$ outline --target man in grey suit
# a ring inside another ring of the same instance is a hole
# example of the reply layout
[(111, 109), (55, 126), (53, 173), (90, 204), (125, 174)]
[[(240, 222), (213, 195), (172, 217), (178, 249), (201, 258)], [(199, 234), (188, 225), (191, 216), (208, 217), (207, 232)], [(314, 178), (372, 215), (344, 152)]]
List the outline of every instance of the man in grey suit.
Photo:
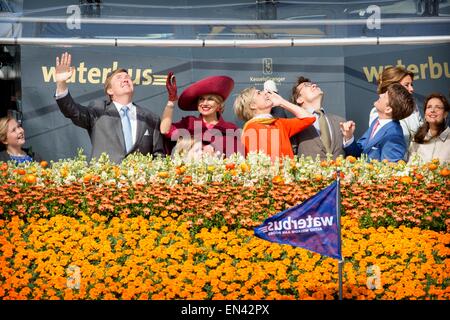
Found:
[(322, 160), (326, 158), (327, 154), (331, 154), (333, 159), (345, 154), (343, 147), (343, 137), (340, 128), (340, 123), (345, 121), (345, 119), (336, 115), (328, 113), (323, 109), (322, 104), (324, 93), (317, 84), (312, 82), (307, 78), (300, 76), (292, 89), (292, 102), (297, 104), (316, 116), (316, 121), (310, 126), (298, 134), (291, 138), (291, 140), (294, 150), (294, 154), (308, 156), (315, 158), (319, 155)]
[(134, 90), (133, 82), (125, 69), (113, 70), (105, 80), (104, 89), (110, 101), (97, 102), (89, 107), (83, 106), (75, 102), (69, 93), (66, 81), (72, 76), (71, 55), (66, 52), (62, 54), (61, 58), (56, 57), (56, 100), (59, 107), (64, 116), (72, 120), (74, 124), (87, 130), (92, 143), (92, 157), (98, 158), (103, 152), (107, 153), (113, 162), (119, 163), (128, 155), (134, 152), (139, 152), (143, 154), (164, 155), (163, 138), (159, 130), (160, 120), (157, 115), (139, 106), (135, 105), (132, 101)]

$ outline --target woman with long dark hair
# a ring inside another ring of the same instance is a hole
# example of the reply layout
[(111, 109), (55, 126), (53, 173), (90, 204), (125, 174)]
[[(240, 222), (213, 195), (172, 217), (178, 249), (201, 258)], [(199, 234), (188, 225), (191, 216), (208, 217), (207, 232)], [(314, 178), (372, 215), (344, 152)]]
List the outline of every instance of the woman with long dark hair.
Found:
[(425, 121), (419, 128), (410, 146), (410, 159), (412, 159), (413, 154), (417, 154), (424, 162), (428, 162), (434, 159), (438, 159), (442, 162), (450, 162), (450, 129), (447, 123), (447, 119), (450, 109), (449, 103), (445, 96), (439, 93), (433, 93), (426, 97), (424, 104), (424, 109)]

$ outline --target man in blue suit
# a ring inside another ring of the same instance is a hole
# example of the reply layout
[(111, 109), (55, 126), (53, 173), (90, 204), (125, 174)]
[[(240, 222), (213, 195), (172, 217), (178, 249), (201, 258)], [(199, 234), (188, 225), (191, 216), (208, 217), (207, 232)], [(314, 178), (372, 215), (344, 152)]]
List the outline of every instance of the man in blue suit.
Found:
[(408, 147), (405, 142), (402, 129), (399, 120), (406, 118), (414, 111), (414, 102), (411, 94), (400, 84), (394, 83), (387, 87), (386, 91), (380, 94), (379, 98), (374, 104), (379, 116), (371, 124), (369, 128), (357, 142), (353, 136), (355, 129), (355, 124), (352, 120), (341, 124), (341, 128), (344, 138), (344, 150), (347, 155), (352, 155), (358, 157), (363, 153), (367, 155), (369, 160), (374, 159), (381, 161), (385, 159), (391, 162), (396, 162), (405, 158)]

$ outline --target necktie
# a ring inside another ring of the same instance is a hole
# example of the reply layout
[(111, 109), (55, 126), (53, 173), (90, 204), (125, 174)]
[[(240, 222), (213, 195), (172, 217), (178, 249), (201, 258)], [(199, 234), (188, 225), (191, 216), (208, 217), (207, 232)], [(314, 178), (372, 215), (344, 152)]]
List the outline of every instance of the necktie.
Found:
[(324, 114), (322, 110), (320, 110), (316, 112), (319, 116), (318, 121), (319, 122), (320, 136), (322, 142), (326, 149), (327, 153), (331, 153), (331, 139), (327, 121)]
[(132, 135), (131, 122), (128, 114), (129, 110), (129, 106), (123, 106), (121, 109), (121, 118), (122, 126), (124, 137), (126, 149), (127, 154), (131, 149), (133, 145), (132, 140)]
[(373, 128), (369, 139), (372, 139), (375, 134), (375, 132), (378, 127), (380, 123), (379, 124), (379, 120), (377, 120)]

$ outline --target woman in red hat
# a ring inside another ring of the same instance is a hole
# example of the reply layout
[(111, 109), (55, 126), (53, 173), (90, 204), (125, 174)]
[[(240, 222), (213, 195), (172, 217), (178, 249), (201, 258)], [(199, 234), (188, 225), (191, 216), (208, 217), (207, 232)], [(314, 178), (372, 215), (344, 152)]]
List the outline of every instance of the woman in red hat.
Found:
[[(271, 91), (265, 91), (257, 90), (254, 86), (241, 91), (234, 103), (234, 109), (235, 113), (238, 117), (246, 122), (243, 129), (242, 136), (242, 142), (244, 146), (246, 155), (250, 152), (257, 152), (262, 151), (271, 157), (272, 161), (278, 158), (288, 157), (293, 158), (294, 156), (290, 139), (294, 135), (313, 124), (315, 117), (302, 108), (286, 100), (276, 93)], [(275, 104), (294, 114), (297, 118), (274, 118), (271, 114), (271, 110)]]
[[(234, 123), (224, 121), (221, 115), (224, 109), (224, 103), (234, 87), (234, 81), (230, 77), (224, 76), (213, 76), (205, 78), (194, 83), (184, 90), (178, 99), (177, 92), (176, 79), (172, 72), (169, 72), (166, 83), (166, 87), (168, 92), (168, 101), (163, 113), (160, 126), (160, 132), (172, 141), (177, 141), (180, 137), (186, 139), (191, 138), (202, 141), (203, 147), (209, 153), (212, 151), (217, 154), (228, 156), (239, 151), (240, 141), (240, 131)], [(198, 117), (192, 116), (183, 117), (180, 121), (173, 123), (173, 112), (176, 100), (181, 110), (192, 111), (196, 110), (200, 113)]]

